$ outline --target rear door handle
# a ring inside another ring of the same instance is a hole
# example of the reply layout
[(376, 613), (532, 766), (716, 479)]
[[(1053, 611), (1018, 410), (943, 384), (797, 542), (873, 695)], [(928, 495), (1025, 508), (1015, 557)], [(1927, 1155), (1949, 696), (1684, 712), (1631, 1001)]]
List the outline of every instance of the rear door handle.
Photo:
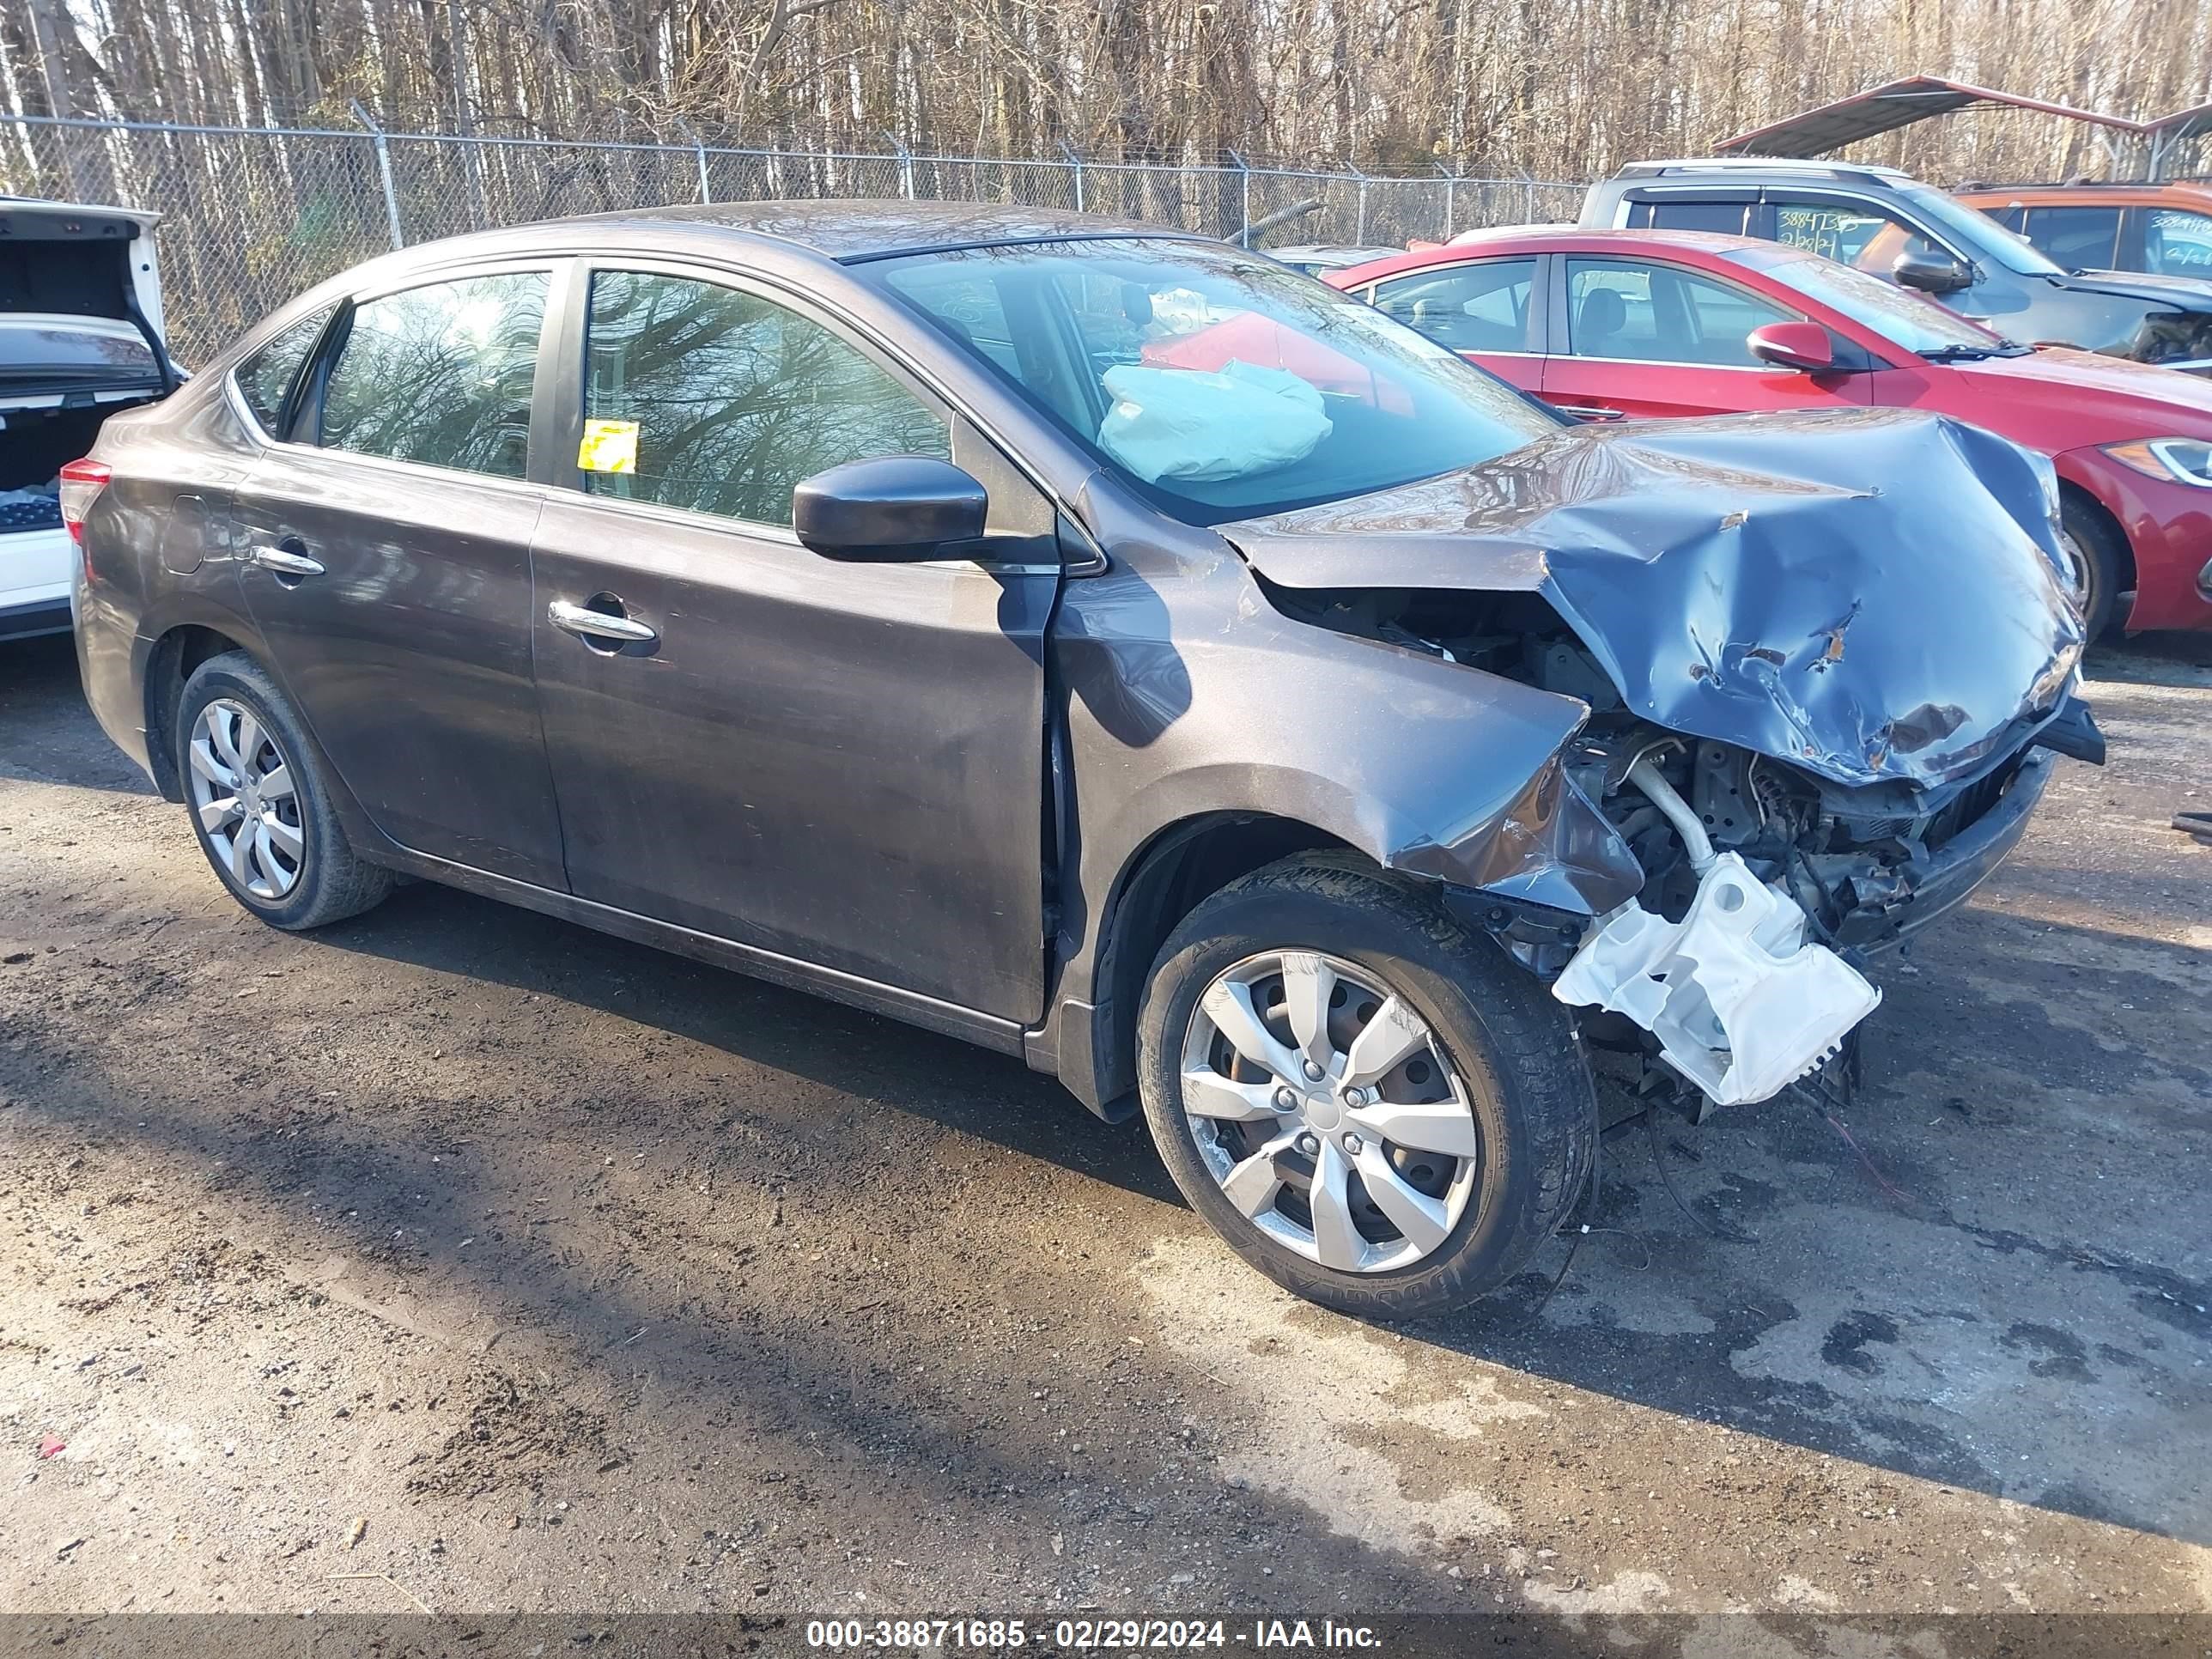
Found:
[(1625, 411), (1607, 407), (1565, 404), (1553, 405), (1561, 411), (1590, 420), (1607, 421), (1626, 419)]
[(308, 555), (277, 544), (254, 544), (248, 546), (246, 556), (249, 562), (283, 577), (297, 580), (325, 574), (325, 566)]
[(586, 641), (621, 644), (653, 643), (658, 639), (657, 631), (647, 623), (623, 615), (604, 611), (556, 599), (548, 605), (548, 618), (554, 626)]

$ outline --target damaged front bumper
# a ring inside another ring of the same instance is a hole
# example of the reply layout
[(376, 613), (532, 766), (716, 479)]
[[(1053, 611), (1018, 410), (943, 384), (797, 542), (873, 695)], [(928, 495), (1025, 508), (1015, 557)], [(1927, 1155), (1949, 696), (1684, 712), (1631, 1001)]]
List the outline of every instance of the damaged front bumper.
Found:
[(2057, 756), (2051, 749), (2028, 750), (2002, 783), (1992, 805), (1929, 855), (1917, 870), (1908, 866), (1894, 891), (1867, 892), (1840, 919), (1835, 933), (1840, 943), (1871, 952), (1893, 947), (1961, 903), (1996, 871), (2020, 840), (2054, 772)]
[(1465, 921), (1485, 928), (1524, 965), (1551, 980), (1560, 1001), (1619, 1014), (1647, 1032), (1668, 1066), (1718, 1105), (1748, 1103), (1768, 1098), (1819, 1066), (1881, 998), (1858, 969), (1868, 954), (1893, 946), (1966, 901), (1996, 869), (2018, 842), (2051, 780), (2059, 747), (2030, 747), (1984, 785), (1990, 795), (1976, 815), (1923, 857), (1893, 869), (1885, 879), (1831, 896), (1842, 902), (1814, 926), (1801, 895), (1759, 880), (1735, 854), (1713, 855), (1682, 922), (1670, 922), (1628, 899), (1599, 920), (1490, 890), (1446, 889), (1446, 905)]

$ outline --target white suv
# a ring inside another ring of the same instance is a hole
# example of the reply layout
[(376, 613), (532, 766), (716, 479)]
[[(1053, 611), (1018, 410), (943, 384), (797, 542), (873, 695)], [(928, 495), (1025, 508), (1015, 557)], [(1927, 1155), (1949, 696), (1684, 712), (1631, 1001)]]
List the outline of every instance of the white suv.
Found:
[(102, 421), (116, 410), (153, 401), (173, 389), (179, 378), (164, 348), (158, 271), (151, 232), (158, 216), (116, 208), (0, 198), (0, 640), (67, 630), (73, 543), (60, 511), (61, 470), (90, 451)]

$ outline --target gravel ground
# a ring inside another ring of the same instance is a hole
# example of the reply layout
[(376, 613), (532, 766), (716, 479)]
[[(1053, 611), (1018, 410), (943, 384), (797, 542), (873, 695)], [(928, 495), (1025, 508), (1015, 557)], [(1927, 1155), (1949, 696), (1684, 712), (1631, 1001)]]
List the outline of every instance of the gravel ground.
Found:
[(2166, 827), (2181, 805), (2212, 805), (2212, 657), (2199, 642), (2105, 654), (2092, 689), (2114, 763), (2064, 767), (2029, 838), (1993, 886), (1885, 975), (1866, 1091), (1839, 1124), (1784, 1102), (1607, 1142), (1599, 1224), (1541, 1307), (1567, 1246), (1478, 1311), (1402, 1333), (1368, 1328), (1288, 1299), (1239, 1266), (1177, 1200), (1139, 1128), (1108, 1129), (1017, 1062), (431, 885), (311, 939), (264, 930), (225, 897), (172, 808), (107, 745), (82, 707), (65, 641), (0, 647), (0, 1607), (39, 1611), (732, 1610), (762, 1613), (1218, 1609), (1505, 1611), (1528, 1620), (1749, 1608), (1810, 1613), (2212, 1609), (2212, 1239), (2203, 1190), (2212, 1131), (2212, 853)]

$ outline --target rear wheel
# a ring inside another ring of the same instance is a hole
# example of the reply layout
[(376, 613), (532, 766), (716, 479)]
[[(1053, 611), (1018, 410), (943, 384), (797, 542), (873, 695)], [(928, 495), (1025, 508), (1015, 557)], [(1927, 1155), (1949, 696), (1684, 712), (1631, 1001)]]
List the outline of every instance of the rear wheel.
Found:
[(179, 769), (200, 846), (217, 874), (246, 908), (276, 927), (295, 931), (325, 926), (372, 908), (390, 891), (392, 875), (356, 857), (334, 813), (319, 763), (289, 702), (261, 667), (243, 653), (228, 653), (204, 662), (189, 678), (180, 698), (175, 736)]
[(1592, 1085), (1565, 1012), (1487, 941), (1468, 933), (1412, 885), (1346, 859), (1303, 857), (1267, 866), (1200, 903), (1167, 943), (1156, 963), (1139, 1019), (1139, 1074), (1145, 1109), (1163, 1159), (1190, 1203), (1255, 1267), (1300, 1295), (1362, 1317), (1410, 1318), (1462, 1306), (1511, 1279), (1563, 1218), (1587, 1182), (1598, 1127)]
[(2069, 560), (2080, 594), (2087, 637), (2093, 641), (2103, 637), (2113, 625), (2124, 562), (2112, 527), (2091, 508), (2069, 496), (2062, 504), (2062, 548)]

